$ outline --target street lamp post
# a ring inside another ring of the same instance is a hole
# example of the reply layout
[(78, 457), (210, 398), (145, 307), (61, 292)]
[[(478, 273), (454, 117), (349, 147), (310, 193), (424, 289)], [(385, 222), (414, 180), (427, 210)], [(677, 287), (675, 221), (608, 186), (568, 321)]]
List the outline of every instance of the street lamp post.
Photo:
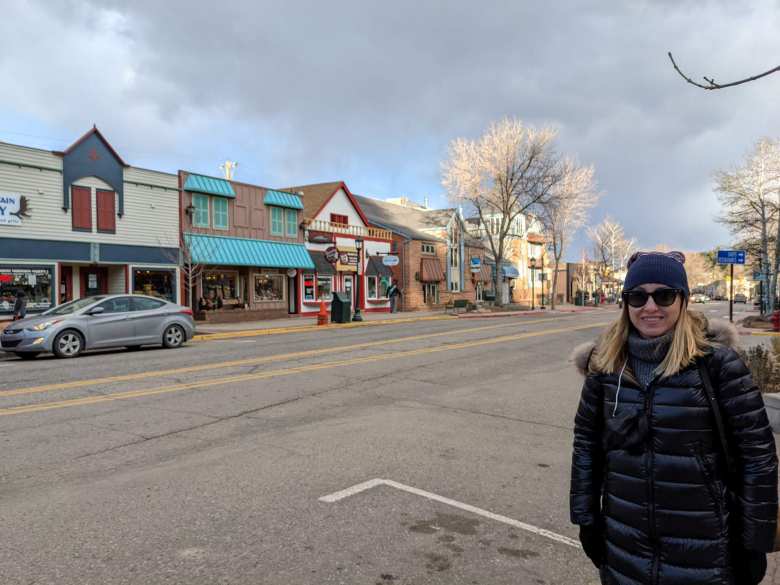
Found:
[(536, 258), (531, 257), (529, 261), (529, 267), (531, 271), (532, 283), (531, 307), (531, 311), (535, 309), (535, 276), (536, 262)]
[(355, 322), (360, 322), (364, 320), (361, 314), (360, 303), (361, 294), (362, 266), (362, 257), (363, 239), (355, 239), (355, 245), (357, 252), (358, 259), (356, 285), (356, 296), (355, 309), (352, 321)]

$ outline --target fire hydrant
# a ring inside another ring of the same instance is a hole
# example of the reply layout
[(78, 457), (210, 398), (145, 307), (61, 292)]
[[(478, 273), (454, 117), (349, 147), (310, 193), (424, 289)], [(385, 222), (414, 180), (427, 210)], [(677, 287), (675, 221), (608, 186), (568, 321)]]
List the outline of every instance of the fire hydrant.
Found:
[(774, 331), (780, 331), (780, 311), (774, 311), (772, 314), (771, 318), (772, 326)]
[(320, 309), (317, 315), (317, 326), (328, 325), (328, 316), (324, 301), (320, 301)]

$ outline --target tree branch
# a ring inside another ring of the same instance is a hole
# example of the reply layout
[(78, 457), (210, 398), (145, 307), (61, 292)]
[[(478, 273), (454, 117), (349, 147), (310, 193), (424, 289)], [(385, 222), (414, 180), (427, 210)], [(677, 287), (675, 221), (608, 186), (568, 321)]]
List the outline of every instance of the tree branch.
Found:
[(736, 81), (723, 84), (716, 83), (714, 79), (703, 76), (704, 81), (708, 84), (702, 84), (695, 81), (683, 73), (675, 62), (671, 52), (667, 53), (671, 61), (674, 68), (684, 80), (697, 87), (707, 90), (712, 90), (721, 89), (738, 85), (756, 80), (776, 72), (780, 71), (780, 66), (774, 67), (774, 68), (760, 74)]

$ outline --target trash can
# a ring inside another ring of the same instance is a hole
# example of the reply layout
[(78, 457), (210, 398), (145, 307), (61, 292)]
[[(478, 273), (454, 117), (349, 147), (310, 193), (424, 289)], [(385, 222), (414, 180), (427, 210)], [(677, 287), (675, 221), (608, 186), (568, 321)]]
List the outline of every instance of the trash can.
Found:
[(350, 323), (352, 318), (351, 303), (351, 297), (349, 293), (343, 292), (334, 292), (331, 304), (331, 322), (336, 323)]

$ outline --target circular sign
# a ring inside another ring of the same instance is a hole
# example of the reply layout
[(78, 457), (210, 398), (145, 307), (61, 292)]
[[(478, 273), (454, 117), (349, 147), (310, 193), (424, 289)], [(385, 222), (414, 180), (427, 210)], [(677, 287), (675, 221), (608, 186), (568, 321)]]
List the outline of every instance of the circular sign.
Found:
[(395, 266), (399, 264), (399, 260), (398, 256), (392, 255), (385, 255), (382, 260), (383, 265), (388, 266)]
[(334, 263), (338, 260), (339, 256), (338, 249), (334, 246), (329, 246), (324, 252), (325, 257), (328, 262)]
[(292, 268), (290, 269), (288, 269), (286, 273), (288, 277), (292, 278), (296, 276), (297, 274), (297, 270)]

